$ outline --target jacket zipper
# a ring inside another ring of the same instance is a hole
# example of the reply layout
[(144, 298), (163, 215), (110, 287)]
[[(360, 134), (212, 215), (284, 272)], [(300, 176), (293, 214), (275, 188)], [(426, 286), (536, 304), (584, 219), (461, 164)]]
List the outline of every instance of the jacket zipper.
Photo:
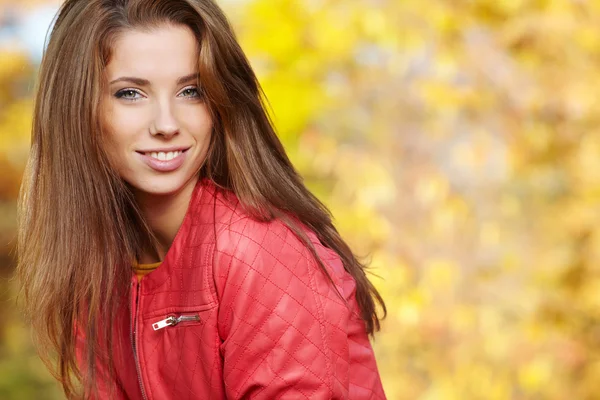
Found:
[(152, 324), (154, 331), (164, 328), (168, 326), (174, 326), (181, 322), (194, 321), (200, 321), (200, 317), (198, 314), (191, 315), (168, 316), (167, 318)]
[(136, 339), (137, 333), (137, 320), (139, 312), (138, 308), (139, 292), (140, 283), (136, 281), (135, 292), (135, 306), (133, 311), (132, 309), (132, 316), (131, 318), (132, 326), (130, 330), (131, 341), (133, 350), (135, 365), (136, 363), (136, 371), (138, 379), (139, 386), (142, 394), (143, 399), (146, 400), (147, 398), (142, 380), (141, 373), (141, 369), (137, 353)]

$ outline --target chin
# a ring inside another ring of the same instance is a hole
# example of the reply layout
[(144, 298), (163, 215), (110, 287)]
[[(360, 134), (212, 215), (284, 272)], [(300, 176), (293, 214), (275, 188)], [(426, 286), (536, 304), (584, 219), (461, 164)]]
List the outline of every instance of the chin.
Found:
[(128, 182), (136, 192), (140, 192), (148, 195), (165, 196), (171, 195), (179, 192), (191, 184), (195, 183), (197, 174), (189, 177), (175, 176), (167, 176), (153, 177), (143, 181), (131, 179)]

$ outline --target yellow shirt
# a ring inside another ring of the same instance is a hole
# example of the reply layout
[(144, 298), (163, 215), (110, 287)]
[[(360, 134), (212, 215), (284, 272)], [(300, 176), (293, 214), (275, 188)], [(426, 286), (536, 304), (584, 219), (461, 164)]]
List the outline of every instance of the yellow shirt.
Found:
[(160, 266), (161, 262), (160, 260), (159, 262), (146, 264), (138, 264), (136, 262), (133, 266), (133, 269), (137, 276), (139, 282), (146, 275), (154, 270)]

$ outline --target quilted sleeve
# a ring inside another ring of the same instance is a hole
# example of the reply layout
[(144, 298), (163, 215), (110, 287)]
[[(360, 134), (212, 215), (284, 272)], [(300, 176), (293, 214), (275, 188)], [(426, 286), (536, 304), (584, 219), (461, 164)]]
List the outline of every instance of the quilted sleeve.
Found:
[[(335, 292), (334, 287), (321, 271), (308, 250), (291, 230), (278, 221), (266, 223), (245, 219), (233, 224), (218, 235), (214, 261), (216, 286), (220, 304), (218, 326), (222, 344), (224, 382), (228, 399), (276, 399), (280, 398), (335, 399), (349, 399), (349, 347), (348, 328), (351, 319), (357, 318)], [(351, 286), (342, 284), (341, 274), (346, 272), (332, 270), (332, 276), (344, 298), (353, 294), (354, 282), (349, 275)]]

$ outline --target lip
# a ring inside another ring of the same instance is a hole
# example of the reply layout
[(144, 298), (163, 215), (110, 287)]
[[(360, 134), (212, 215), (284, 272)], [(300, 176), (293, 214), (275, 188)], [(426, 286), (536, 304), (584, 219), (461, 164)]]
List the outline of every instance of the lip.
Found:
[(145, 154), (153, 152), (163, 152), (168, 153), (166, 152), (182, 151), (186, 151), (191, 147), (189, 146), (181, 146), (177, 147), (173, 147), (157, 148), (140, 150), (136, 150), (137, 153), (145, 153)]
[[(146, 150), (144, 152), (140, 151), (135, 151), (144, 163), (154, 170), (160, 172), (171, 172), (176, 170), (181, 167), (185, 160), (187, 156), (188, 151), (190, 148), (181, 147), (177, 148), (169, 148)], [(170, 160), (159, 160), (154, 158), (149, 155), (149, 153), (154, 152), (158, 152), (181, 151), (183, 152), (180, 155)]]

